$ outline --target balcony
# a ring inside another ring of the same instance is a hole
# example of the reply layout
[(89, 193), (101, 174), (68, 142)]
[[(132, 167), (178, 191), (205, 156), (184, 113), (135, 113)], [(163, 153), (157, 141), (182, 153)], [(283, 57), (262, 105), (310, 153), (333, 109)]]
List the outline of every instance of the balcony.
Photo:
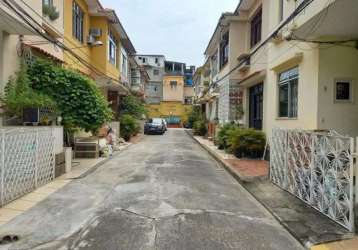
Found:
[[(343, 40), (358, 39), (358, 31), (357, 27), (358, 21), (358, 0), (336, 0), (328, 6), (322, 1), (317, 1), (310, 4), (306, 9), (303, 15), (297, 19), (297, 26), (292, 28), (292, 37), (308, 40), (317, 40), (321, 41), (330, 40)], [(322, 21), (322, 16), (325, 19)]]

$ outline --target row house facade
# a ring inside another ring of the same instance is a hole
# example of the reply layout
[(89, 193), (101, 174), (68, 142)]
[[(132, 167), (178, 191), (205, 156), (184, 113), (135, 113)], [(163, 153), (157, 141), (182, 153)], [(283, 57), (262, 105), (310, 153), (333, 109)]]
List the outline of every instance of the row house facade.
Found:
[[(139, 66), (134, 59), (136, 51), (129, 37), (114, 10), (104, 8), (98, 0), (17, 0), (13, 1), (1, 0), (0, 5), (1, 16), (0, 21), (0, 77), (1, 89), (2, 91), (10, 76), (14, 74), (19, 68), (21, 57), (27, 60), (37, 57), (46, 58), (64, 66), (78, 71), (94, 80), (109, 102), (115, 114), (119, 113), (119, 104), (121, 96), (128, 95), (132, 87), (132, 81), (136, 81), (132, 90), (143, 90), (148, 77), (143, 70), (139, 70), (140, 75), (139, 82), (132, 75)], [(65, 50), (46, 39), (46, 37), (57, 42), (67, 49)], [(32, 27), (26, 22), (26, 16), (31, 16), (30, 22)], [(22, 18), (17, 12), (22, 13)]]
[[(64, 54), (64, 59), (67, 66), (78, 70), (94, 79), (111, 105), (113, 112), (118, 116), (120, 97), (128, 94), (131, 87), (131, 66), (136, 67), (130, 63), (130, 58), (137, 53), (118, 17), (114, 10), (104, 8), (98, 0), (73, 0), (71, 1), (64, 1), (64, 38), (66, 46), (72, 48), (75, 55), (67, 53)], [(80, 62), (79, 59), (86, 62)]]
[(269, 135), (274, 127), (297, 128), (316, 130), (334, 130), (345, 135), (358, 136), (358, 129), (356, 125), (358, 120), (357, 105), (355, 97), (358, 93), (355, 85), (358, 77), (356, 67), (358, 60), (358, 52), (357, 48), (358, 32), (356, 28), (358, 3), (353, 0), (328, 1), (318, 0), (279, 0), (241, 0), (235, 12), (223, 14), (205, 52), (207, 63), (210, 67), (210, 88), (206, 95), (197, 101), (208, 104), (217, 102), (214, 118), (221, 123), (235, 121), (247, 127), (263, 130)]

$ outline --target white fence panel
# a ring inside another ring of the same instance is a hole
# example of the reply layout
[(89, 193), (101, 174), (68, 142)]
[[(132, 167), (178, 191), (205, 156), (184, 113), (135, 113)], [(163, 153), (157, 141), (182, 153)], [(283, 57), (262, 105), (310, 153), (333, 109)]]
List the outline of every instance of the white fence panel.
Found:
[(52, 129), (43, 127), (44, 128), (8, 128), (0, 129), (0, 139), (1, 143), (0, 152), (0, 174), (1, 178), (0, 182), (1, 186), (0, 193), (0, 206), (1, 206), (30, 192), (38, 187), (47, 183), (54, 179), (55, 164), (54, 149), (54, 138)]
[(335, 133), (320, 133), (298, 130), (274, 129), (272, 135), (270, 149), (271, 154), (270, 171), (270, 178), (272, 182), (296, 196), (303, 201), (346, 228), (351, 231), (354, 231), (354, 213), (353, 209), (354, 201), (353, 194), (354, 186), (353, 188), (354, 169), (353, 162), (354, 140), (353, 138), (341, 136)]

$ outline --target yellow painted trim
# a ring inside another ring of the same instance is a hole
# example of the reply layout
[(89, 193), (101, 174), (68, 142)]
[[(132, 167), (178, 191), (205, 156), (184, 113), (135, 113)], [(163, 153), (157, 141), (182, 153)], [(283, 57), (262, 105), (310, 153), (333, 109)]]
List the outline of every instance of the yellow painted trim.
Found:
[(327, 245), (323, 244), (324, 245), (319, 245), (311, 247), (310, 249), (313, 250), (330, 250), (329, 246), (328, 248)]

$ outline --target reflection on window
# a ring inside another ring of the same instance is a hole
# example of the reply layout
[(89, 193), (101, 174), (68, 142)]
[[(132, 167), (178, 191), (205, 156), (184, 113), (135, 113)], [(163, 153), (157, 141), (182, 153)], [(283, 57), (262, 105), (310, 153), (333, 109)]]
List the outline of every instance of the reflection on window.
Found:
[(298, 67), (283, 72), (279, 75), (279, 117), (297, 118), (298, 100)]

